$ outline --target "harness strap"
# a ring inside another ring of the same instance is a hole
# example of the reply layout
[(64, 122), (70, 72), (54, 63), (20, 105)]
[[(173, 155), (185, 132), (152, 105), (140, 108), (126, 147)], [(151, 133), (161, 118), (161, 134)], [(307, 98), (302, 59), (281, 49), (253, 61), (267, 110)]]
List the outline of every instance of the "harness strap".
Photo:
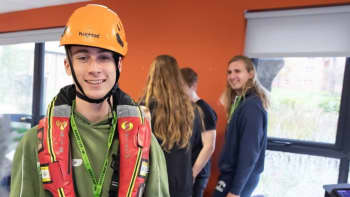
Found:
[[(113, 169), (112, 181), (110, 189), (110, 196), (120, 196), (131, 197), (142, 196), (145, 188), (145, 182), (148, 174), (149, 164), (149, 155), (151, 135), (150, 120), (144, 119), (141, 111), (137, 106), (123, 105), (118, 105), (117, 116), (118, 116), (117, 125), (119, 144), (119, 154), (113, 156), (114, 165), (112, 165)], [(50, 105), (48, 112), (48, 116), (40, 121), (37, 134), (38, 140), (38, 156), (40, 164), (43, 185), (44, 189), (49, 191), (55, 197), (75, 197), (74, 184), (73, 179), (69, 132), (70, 132), (70, 122), (69, 115), (71, 111), (71, 106), (67, 105), (54, 106), (55, 99)]]

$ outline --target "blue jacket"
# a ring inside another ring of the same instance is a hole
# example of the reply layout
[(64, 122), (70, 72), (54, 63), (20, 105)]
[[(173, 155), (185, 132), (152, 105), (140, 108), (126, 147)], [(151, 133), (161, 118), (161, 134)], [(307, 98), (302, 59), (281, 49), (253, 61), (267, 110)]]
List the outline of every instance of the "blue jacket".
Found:
[(258, 176), (263, 171), (264, 167), (265, 152), (267, 144), (267, 113), (263, 106), (261, 101), (257, 95), (253, 93), (250, 93), (240, 102), (226, 128), (225, 142), (219, 162), (219, 166), (221, 175), (231, 176), (232, 182), (230, 188), (230, 192), (236, 194), (240, 194), (248, 180), (252, 176)]

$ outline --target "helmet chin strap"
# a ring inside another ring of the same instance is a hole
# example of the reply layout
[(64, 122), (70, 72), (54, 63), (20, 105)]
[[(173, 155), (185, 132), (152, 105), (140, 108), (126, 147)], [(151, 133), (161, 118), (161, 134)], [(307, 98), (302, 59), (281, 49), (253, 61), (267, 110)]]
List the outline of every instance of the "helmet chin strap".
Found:
[(111, 96), (112, 96), (117, 92), (118, 88), (118, 82), (120, 74), (120, 72), (117, 64), (119, 64), (119, 59), (120, 55), (115, 53), (113, 55), (114, 61), (115, 59), (116, 69), (116, 79), (114, 84), (110, 91), (104, 96), (102, 98), (94, 99), (87, 96), (84, 91), (77, 79), (73, 67), (72, 60), (69, 48), (69, 46), (65, 46), (66, 53), (68, 58), (70, 68), (72, 73), (73, 79), (75, 83), (79, 90), (80, 91), (76, 91), (76, 96), (83, 100), (84, 100), (90, 103), (101, 103), (105, 100), (107, 99), (107, 102)]

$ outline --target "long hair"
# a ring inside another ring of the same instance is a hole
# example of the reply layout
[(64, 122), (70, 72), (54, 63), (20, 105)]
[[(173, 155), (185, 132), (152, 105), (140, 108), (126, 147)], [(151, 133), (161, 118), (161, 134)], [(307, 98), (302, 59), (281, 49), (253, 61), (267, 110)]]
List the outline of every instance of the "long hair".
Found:
[(253, 63), (248, 57), (240, 55), (238, 55), (233, 57), (229, 60), (228, 64), (229, 66), (232, 62), (241, 61), (244, 63), (246, 69), (249, 73), (253, 73), (253, 77), (246, 82), (243, 87), (241, 91), (236, 91), (232, 89), (228, 82), (226, 83), (226, 87), (221, 97), (221, 102), (224, 106), (226, 110), (227, 115), (229, 115), (231, 105), (235, 97), (239, 95), (244, 97), (248, 91), (251, 91), (255, 93), (261, 100), (264, 108), (267, 109), (269, 108), (269, 100), (266, 89), (261, 85), (258, 79), (257, 73)]
[(192, 131), (194, 116), (194, 111), (190, 99), (184, 89), (184, 84), (176, 59), (168, 55), (161, 55), (156, 57), (154, 61), (152, 62), (143, 99), (147, 107), (153, 107), (152, 112), (153, 131), (156, 137), (162, 141), (161, 145), (164, 151), (170, 152), (174, 146), (177, 146), (184, 149), (189, 143), (192, 135)]

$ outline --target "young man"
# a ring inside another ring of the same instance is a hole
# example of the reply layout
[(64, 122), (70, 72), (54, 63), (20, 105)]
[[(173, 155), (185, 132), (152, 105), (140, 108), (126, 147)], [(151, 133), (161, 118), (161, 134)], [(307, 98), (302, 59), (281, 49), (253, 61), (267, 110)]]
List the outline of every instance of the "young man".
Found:
[(193, 188), (193, 197), (202, 197), (205, 189), (207, 185), (210, 174), (210, 158), (215, 149), (216, 131), (216, 126), (217, 116), (214, 110), (202, 99), (197, 95), (197, 87), (198, 77), (197, 73), (190, 68), (182, 68), (181, 73), (184, 80), (188, 87), (188, 94), (193, 102), (197, 104), (203, 112), (204, 130), (201, 134), (201, 136), (199, 139), (195, 139), (192, 148), (192, 167), (194, 183)]
[(63, 88), (49, 105), (46, 117), (38, 125), (27, 132), (18, 146), (14, 159), (12, 171), (11, 197), (26, 196), (44, 197), (49, 196), (59, 197), (92, 196), (96, 197), (105, 196), (138, 196), (160, 197), (169, 196), (167, 172), (164, 155), (157, 141), (151, 132), (149, 119), (144, 117), (148, 114), (134, 103), (130, 97), (118, 88), (118, 83), (122, 59), (127, 54), (127, 44), (123, 26), (117, 14), (105, 6), (92, 4), (77, 9), (70, 17), (60, 41), (60, 45), (66, 48), (67, 57), (64, 63), (67, 74), (72, 76), (75, 84)]

